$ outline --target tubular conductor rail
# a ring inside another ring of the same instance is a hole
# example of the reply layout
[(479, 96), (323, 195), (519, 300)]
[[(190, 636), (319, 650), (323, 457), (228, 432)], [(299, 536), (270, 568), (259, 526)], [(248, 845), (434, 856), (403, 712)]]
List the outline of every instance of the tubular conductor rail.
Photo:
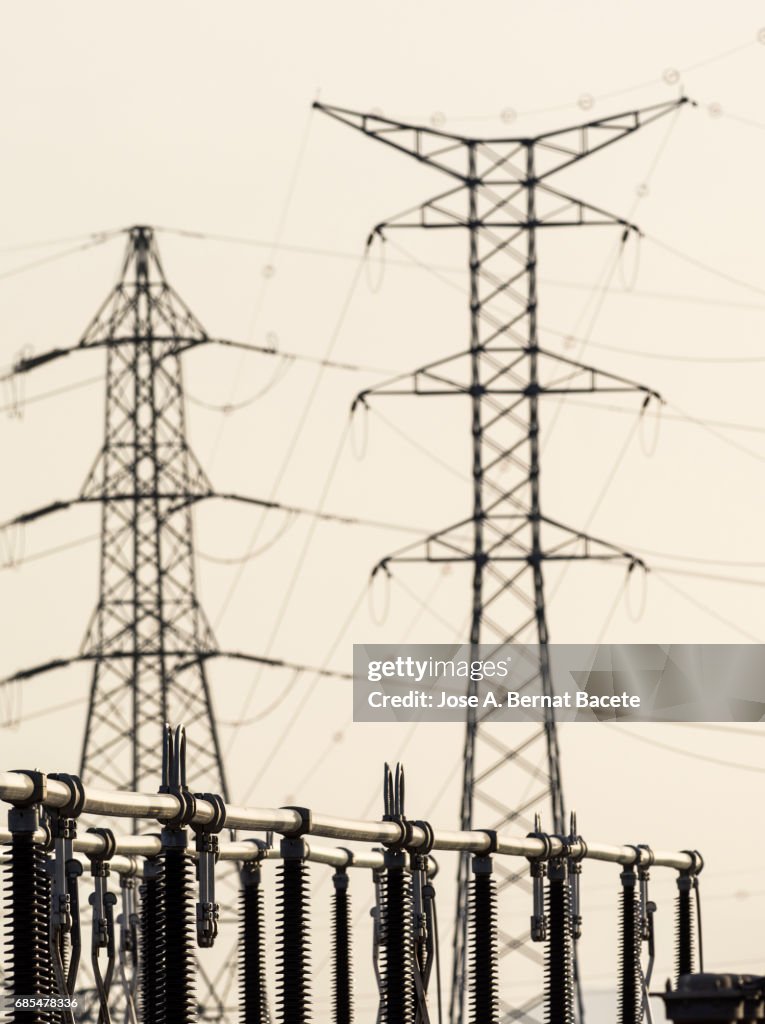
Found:
[[(562, 837), (551, 835), (545, 839), (532, 836), (514, 836), (499, 834), (496, 839), (496, 854), (549, 861), (564, 856), (628, 865), (664, 867), (680, 871), (697, 871), (698, 854), (686, 851), (636, 850), (634, 846), (594, 842), (566, 844)], [(113, 817), (167, 821), (178, 815), (180, 802), (175, 795), (86, 790), (83, 813)], [(343, 841), (387, 844), (396, 841), (400, 828), (394, 822), (354, 820), (312, 812), (307, 835)], [(291, 808), (255, 808), (226, 805), (225, 825), (227, 829), (276, 832), (286, 837), (301, 831), (301, 812)], [(432, 850), (481, 854), (490, 851), (492, 841), (487, 832), (434, 829)], [(12, 772), (1, 772), (0, 777), (0, 801), (12, 802), (32, 798), (33, 782), (26, 776)], [(49, 779), (44, 806), (52, 808), (64, 806), (69, 798), (69, 791), (63, 783)], [(203, 799), (197, 799), (192, 824), (207, 824), (214, 818), (214, 806)], [(416, 848), (426, 845), (427, 837), (424, 829), (413, 823), (409, 846)], [(148, 837), (124, 837), (124, 843), (145, 843)], [(228, 859), (246, 859), (236, 854)], [(126, 847), (125, 852), (145, 852), (130, 849)]]
[[(161, 853), (161, 842), (158, 836), (146, 835), (115, 835), (115, 854), (108, 858), (111, 869), (118, 874), (142, 876), (142, 859), (156, 857)], [(340, 869), (358, 869), (377, 870), (383, 867), (383, 854), (377, 851), (356, 851), (306, 843), (306, 860)], [(253, 861), (277, 861), (281, 859), (280, 849), (261, 842), (245, 841), (220, 843), (218, 860), (242, 863)], [(106, 840), (96, 835), (84, 835), (73, 841), (74, 852), (88, 856), (104, 855), (107, 851)], [(49, 840), (48, 831), (38, 828), (33, 834), (33, 842), (43, 845)], [(3, 848), (11, 843), (12, 833), (6, 829), (0, 829), (0, 856)], [(438, 872), (437, 862), (430, 857), (428, 868), (428, 877), (435, 877)], [(189, 857), (195, 858), (195, 850), (189, 849)]]
[[(524, 837), (505, 836), (491, 830), (447, 831), (405, 816), (404, 767), (384, 767), (382, 820), (364, 821), (318, 814), (299, 806), (268, 809), (228, 806), (218, 794), (190, 792), (186, 780), (186, 741), (184, 729), (165, 726), (160, 793), (87, 790), (77, 776), (23, 771), (0, 773), (0, 799), (9, 803), (8, 831), (0, 830), (0, 853), (9, 905), (5, 962), (11, 999), (59, 1000), (54, 1008), (28, 1018), (29, 1006), (13, 1004), (10, 1020), (17, 1024), (72, 1024), (82, 946), (80, 912), (84, 862), (90, 866), (91, 962), (96, 985), (94, 1015), (80, 1019), (105, 1024), (124, 1019), (127, 1024), (193, 1024), (197, 1019), (197, 983), (206, 976), (203, 958), (232, 916), (222, 913), (216, 894), (216, 862), (227, 861), (239, 864), (238, 955), (240, 995), (237, 1007), (221, 1007), (217, 1021), (231, 1020), (230, 1010), (245, 1024), (309, 1024), (314, 977), (311, 965), (311, 864), (332, 868), (332, 1024), (353, 1022), (353, 927), (351, 869), (368, 871), (374, 884), (372, 958), (379, 994), (378, 1024), (432, 1024), (443, 1015), (434, 850), (458, 853), (470, 859), (468, 913), (470, 1024), (497, 1024), (510, 1005), (500, 997), (499, 941), (507, 926), (498, 912), (496, 858), (513, 857), (527, 860), (532, 892), (529, 939), (544, 943), (545, 1017), (556, 1024), (574, 1024), (576, 944), (582, 932), (581, 875), (585, 859), (607, 861), (621, 867), (618, 1024), (652, 1024), (648, 994), (655, 956), (653, 918), (657, 908), (648, 895), (650, 870), (661, 866), (677, 871), (676, 936), (676, 984), (703, 965), (697, 879), (704, 863), (697, 851), (659, 852), (646, 846), (590, 844), (579, 835), (574, 814), (567, 835), (545, 833), (536, 814), (533, 831)], [(276, 861), (275, 1016), (269, 1006), (266, 931), (270, 921), (263, 889), (265, 863)], [(158, 822), (159, 834), (118, 835), (103, 826), (77, 832), (83, 813)], [(223, 829), (266, 833), (265, 838), (219, 839)], [(364, 845), (357, 849), (316, 844), (313, 837)], [(111, 873), (119, 876), (119, 895), (108, 886)]]

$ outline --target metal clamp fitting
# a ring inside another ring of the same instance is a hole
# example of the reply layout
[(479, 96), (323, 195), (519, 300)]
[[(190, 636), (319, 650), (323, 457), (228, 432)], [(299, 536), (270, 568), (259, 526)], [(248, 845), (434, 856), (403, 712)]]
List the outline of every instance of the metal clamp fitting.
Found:
[(690, 868), (684, 870), (683, 873), (695, 877), (701, 873), (704, 867), (704, 861), (702, 856), (698, 850), (683, 850), (682, 852), (688, 855), (692, 859), (692, 864)]
[(498, 846), (498, 834), (496, 830), (476, 829), (475, 832), (485, 835), (489, 838), (489, 845), (487, 850), (474, 854), (477, 856), (491, 856), (496, 854)]
[(547, 933), (547, 918), (545, 913), (544, 892), (544, 880), (547, 868), (546, 862), (550, 859), (552, 852), (552, 846), (551, 837), (540, 830), (541, 823), (540, 816), (535, 815), (535, 831), (527, 834), (527, 838), (540, 839), (544, 845), (544, 850), (540, 855), (534, 856), (526, 855), (530, 865), (530, 871), (532, 882), (532, 894), (533, 906), (530, 921), (530, 938), (535, 942), (545, 941)]
[(178, 830), (182, 829), (192, 821), (196, 813), (196, 802), (186, 783), (186, 738), (183, 726), (177, 726), (173, 735), (169, 724), (165, 724), (163, 734), (163, 749), (162, 782), (158, 792), (170, 794), (178, 800), (179, 806), (178, 813), (171, 818), (162, 821), (163, 829)]
[(299, 838), (310, 833), (312, 825), (312, 813), (310, 809), (299, 806), (293, 806), (289, 805), (279, 809), (293, 811), (299, 815), (300, 819), (300, 823), (297, 829), (284, 834), (286, 838), (294, 839)]
[(104, 844), (104, 851), (96, 854), (88, 854), (91, 865), (92, 874), (96, 875), (95, 865), (101, 865), (106, 868), (106, 874), (109, 874), (107, 862), (113, 858), (116, 852), (116, 839), (113, 832), (109, 828), (92, 827), (87, 830), (88, 834), (92, 834), (97, 836), (103, 840)]
[(79, 776), (65, 773), (50, 773), (47, 778), (63, 783), (69, 789), (70, 797), (69, 801), (63, 806), (50, 809), (49, 813), (55, 812), (59, 818), (68, 818), (75, 819), (80, 816), (84, 807), (86, 797), (84, 786)]
[(215, 900), (215, 884), (214, 867), (219, 855), (219, 845), (218, 834), (224, 826), (226, 817), (226, 809), (224, 801), (219, 795), (206, 793), (195, 795), (213, 805), (213, 816), (210, 822), (191, 825), (195, 833), (195, 845), (198, 853), (197, 866), (197, 877), (199, 885), (199, 900), (196, 905), (196, 925), (198, 945), (202, 948), (212, 948), (217, 937), (220, 906)]
[(25, 776), (31, 780), (33, 784), (33, 790), (30, 796), (23, 798), (19, 798), (9, 801), (15, 808), (24, 809), (34, 806), (43, 804), (47, 798), (47, 777), (43, 772), (19, 769), (15, 769), (13, 773)]

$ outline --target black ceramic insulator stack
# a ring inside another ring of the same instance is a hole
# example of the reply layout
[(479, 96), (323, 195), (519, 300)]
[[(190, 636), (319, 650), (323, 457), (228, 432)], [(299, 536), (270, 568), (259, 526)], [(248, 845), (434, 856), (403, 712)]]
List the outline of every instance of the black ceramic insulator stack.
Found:
[(300, 840), (284, 841), (282, 845), (283, 861), (279, 871), (278, 897), (279, 940), (278, 945), (277, 998), (280, 1024), (306, 1024), (311, 1017), (310, 941), (309, 870), (301, 854), (292, 844), (304, 845)]
[(570, 897), (566, 864), (553, 862), (548, 865), (547, 908), (548, 931), (545, 958), (545, 1021), (549, 1024), (574, 1024), (574, 995)]
[(165, 958), (163, 880), (164, 866), (161, 860), (146, 862), (144, 881), (140, 888), (141, 909), (140, 948), (140, 1003), (142, 1024), (165, 1024), (165, 995), (164, 990), (165, 968)]
[(164, 854), (165, 973), (165, 1011), (164, 1024), (192, 1024), (196, 1019), (195, 970), (195, 945), (193, 920), (195, 893), (194, 869), (190, 859), (183, 848), (169, 847)]
[(472, 865), (473, 876), (469, 898), (469, 967), (471, 980), (470, 1001), (470, 1024), (498, 1024), (499, 1019), (498, 1002), (498, 951), (496, 883), (492, 873), (492, 862), (490, 857), (474, 857)]
[[(49, 936), (50, 880), (46, 868), (46, 857), (40, 846), (34, 843), (32, 832), (18, 832), (13, 834), (6, 872), (5, 896), (6, 918), (5, 945), (5, 991), (8, 996), (34, 996), (45, 997), (53, 995)], [(6, 1019), (13, 1024), (50, 1024), (51, 1012), (44, 1008), (17, 1009), (11, 1006)]]
[(682, 975), (691, 974), (694, 970), (693, 906), (692, 879), (687, 875), (680, 875), (677, 880), (678, 892), (676, 902), (676, 929), (675, 933), (676, 949), (676, 982)]
[[(414, 1024), (416, 1000), (413, 976), (413, 961), (411, 878), (407, 871), (400, 863), (389, 864), (382, 883), (380, 970), (382, 991), (380, 1024)], [(403, 860), (404, 854), (392, 855), (395, 860)]]
[(618, 1020), (620, 1024), (640, 1024), (642, 1017), (642, 991), (640, 967), (641, 945), (639, 906), (637, 899), (636, 876), (632, 867), (623, 871), (621, 875), (622, 885), (620, 907)]
[(240, 898), (240, 961), (239, 968), (240, 990), (240, 1024), (270, 1024), (266, 986), (264, 915), (263, 894), (259, 867), (246, 867)]
[(353, 1024), (353, 988), (350, 903), (348, 874), (345, 869), (338, 869), (333, 878), (334, 889), (332, 911), (333, 947), (333, 996), (334, 1024)]

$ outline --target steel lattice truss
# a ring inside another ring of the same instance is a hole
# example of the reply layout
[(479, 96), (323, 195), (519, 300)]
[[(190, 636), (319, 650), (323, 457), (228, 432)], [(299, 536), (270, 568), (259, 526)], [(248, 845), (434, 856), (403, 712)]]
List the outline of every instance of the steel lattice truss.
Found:
[(150, 229), (132, 229), (121, 278), (80, 343), (107, 347), (106, 414), (104, 444), (83, 488), (81, 498), (102, 500), (100, 596), (81, 653), (95, 658), (87, 724), (82, 755), (82, 773), (92, 784), (141, 788), (156, 778), (161, 766), (161, 727), (165, 721), (183, 718), (194, 723), (193, 744), (189, 752), (190, 781), (213, 778), (222, 795), (227, 790), (203, 657), (195, 657), (218, 648), (196, 595), (193, 553), (192, 502), (213, 490), (187, 443), (180, 352), (208, 337), (203, 328), (165, 279)]
[[(358, 397), (361, 402), (388, 395), (462, 396), (471, 407), (473, 501), (471, 517), (440, 530), (382, 560), (378, 569), (409, 562), (473, 564), (470, 645), (510, 643), (534, 634), (539, 646), (538, 663), (524, 686), (552, 693), (543, 571), (545, 561), (626, 560), (630, 567), (641, 561), (629, 553), (543, 514), (541, 507), (539, 405), (546, 395), (637, 392), (648, 400), (660, 397), (648, 388), (545, 349), (539, 342), (537, 323), (537, 235), (542, 230), (593, 225), (617, 227), (625, 240), (635, 225), (551, 186), (550, 177), (677, 109), (681, 100), (530, 138), (475, 139), (322, 104), (315, 105), (330, 116), (448, 176), (450, 188), (375, 227), (379, 237), (392, 230), (464, 230), (469, 241), (470, 323), (469, 348), (390, 380)], [(536, 813), (550, 814), (555, 833), (567, 832), (555, 722), (551, 711), (544, 726), (531, 734), (491, 730), (490, 713), (471, 710), (466, 732), (460, 828), (471, 829), (476, 816), (492, 815), (494, 830), (512, 825), (533, 830)], [(469, 862), (463, 857), (459, 868), (451, 1011), (452, 1024), (462, 1022), (465, 1009)], [(526, 924), (517, 932), (500, 908), (500, 955), (541, 962), (542, 956), (530, 942)], [(501, 1004), (502, 1020), (539, 1021), (544, 995), (540, 992), (522, 1005)], [(525, 873), (504, 865), (498, 871), (498, 891), (530, 888)]]

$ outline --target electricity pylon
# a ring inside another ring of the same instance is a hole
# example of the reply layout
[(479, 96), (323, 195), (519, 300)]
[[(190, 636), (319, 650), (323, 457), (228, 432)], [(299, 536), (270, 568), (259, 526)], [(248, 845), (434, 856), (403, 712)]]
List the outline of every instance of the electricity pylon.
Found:
[(151, 230), (139, 227), (131, 230), (121, 279), (85, 333), (81, 345), (107, 344), (105, 428), (103, 446), (81, 492), (83, 497), (102, 500), (99, 599), (81, 651), (95, 658), (82, 755), (82, 774), (89, 782), (139, 788), (155, 785), (161, 766), (161, 724), (182, 721), (187, 725), (188, 765), (193, 779), (207, 779), (227, 796), (225, 774), (204, 660), (198, 657), (218, 648), (197, 598), (193, 546), (192, 504), (213, 489), (187, 443), (180, 353), (207, 333), (165, 280)]
[[(151, 227), (131, 227), (119, 280), (76, 346), (55, 349), (21, 360), (12, 370), (16, 375), (76, 352), (106, 349), (106, 391), (104, 441), (79, 496), (16, 517), (8, 526), (21, 525), (78, 504), (98, 503), (101, 508), (101, 546), (98, 602), (79, 654), (23, 670), (1, 682), (20, 681), (77, 662), (92, 663), (93, 671), (80, 771), (87, 787), (155, 791), (161, 779), (163, 723), (182, 722), (187, 726), (188, 786), (229, 797), (206, 666), (209, 659), (223, 656), (303, 672), (307, 667), (255, 655), (220, 650), (198, 600), (195, 575), (192, 509), (201, 500), (218, 497), (297, 514), (315, 514), (269, 501), (215, 492), (187, 442), (181, 354), (201, 345), (217, 343), (274, 355), (269, 349), (211, 337), (165, 278)], [(227, 963), (214, 978), (200, 968), (199, 1002), (204, 1020), (234, 1020), (224, 989), (233, 976)], [(98, 1003), (80, 1008), (83, 1021), (98, 1017)], [(320, 518), (351, 522), (349, 518), (317, 513)], [(325, 669), (309, 669), (320, 676), (337, 675)]]
[[(358, 396), (365, 403), (371, 395), (462, 396), (470, 403), (472, 446), (472, 515), (382, 560), (381, 568), (404, 562), (467, 563), (473, 565), (469, 645), (512, 643), (534, 632), (539, 659), (525, 685), (552, 694), (543, 570), (546, 561), (625, 559), (633, 567), (640, 559), (542, 513), (540, 491), (540, 401), (549, 395), (643, 392), (646, 401), (659, 396), (650, 389), (547, 350), (538, 342), (537, 237), (539, 230), (592, 225), (617, 226), (624, 241), (637, 226), (551, 186), (551, 177), (675, 110), (686, 98), (675, 101), (531, 137), (480, 139), (316, 103), (326, 114), (448, 176), (450, 188), (375, 227), (380, 238), (390, 229), (465, 230), (468, 240), (469, 308), (469, 348), (392, 379)], [(495, 816), (497, 829), (514, 822), (533, 830), (534, 813), (546, 805), (555, 833), (567, 832), (556, 724), (550, 709), (540, 730), (516, 740), (517, 730), (491, 731), (491, 713), (470, 709), (466, 730), (460, 827), (472, 828), (476, 803)], [(459, 866), (450, 1017), (453, 1024), (462, 1023), (465, 1003), (469, 860), (462, 856)], [(542, 963), (527, 934), (510, 932), (500, 912), (501, 955), (517, 954)], [(521, 1005), (501, 1004), (502, 1019), (534, 1022), (544, 999), (540, 992)], [(499, 867), (499, 890), (529, 885), (522, 874)]]
[(119, 280), (78, 343), (21, 359), (11, 370), (16, 376), (74, 353), (106, 350), (105, 438), (79, 496), (18, 515), (0, 528), (18, 527), (79, 504), (101, 505), (99, 599), (79, 654), (22, 670), (0, 682), (17, 682), (80, 661), (94, 664), (81, 764), (82, 777), (91, 784), (130, 789), (153, 788), (160, 776), (163, 723), (184, 721), (189, 729), (187, 757), (189, 784), (215, 785), (224, 798), (229, 795), (205, 667), (212, 658), (229, 658), (332, 677), (334, 672), (219, 648), (196, 594), (192, 509), (200, 501), (215, 498), (337, 522), (358, 524), (359, 520), (214, 490), (187, 442), (181, 355), (195, 348), (213, 343), (292, 360), (300, 357), (237, 341), (211, 337), (165, 278), (152, 228), (140, 226), (127, 230), (128, 242)]

